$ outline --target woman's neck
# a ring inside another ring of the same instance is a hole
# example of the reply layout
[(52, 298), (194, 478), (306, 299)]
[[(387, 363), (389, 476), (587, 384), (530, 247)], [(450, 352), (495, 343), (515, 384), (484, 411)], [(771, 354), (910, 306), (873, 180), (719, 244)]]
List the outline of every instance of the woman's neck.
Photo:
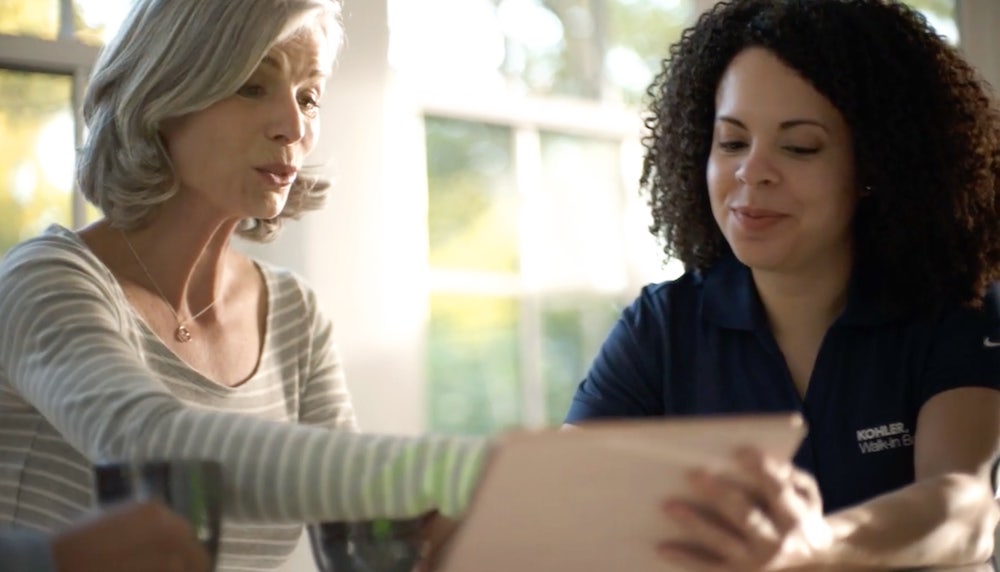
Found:
[(169, 304), (182, 316), (189, 316), (217, 300), (226, 289), (226, 263), (229, 256), (229, 241), (238, 221), (221, 222), (207, 218), (205, 211), (195, 212), (174, 201), (169, 201), (160, 207), (142, 228), (123, 232), (113, 229), (103, 220), (81, 231), (81, 235), (88, 244), (105, 252), (119, 271), (124, 270), (126, 276), (142, 284), (148, 283), (147, 272)]
[(779, 340), (788, 336), (815, 335), (822, 336), (842, 312), (847, 303), (847, 292), (854, 259), (849, 252), (832, 260), (826, 259), (822, 263), (787, 271), (751, 269), (754, 282), (763, 305), (772, 331)]

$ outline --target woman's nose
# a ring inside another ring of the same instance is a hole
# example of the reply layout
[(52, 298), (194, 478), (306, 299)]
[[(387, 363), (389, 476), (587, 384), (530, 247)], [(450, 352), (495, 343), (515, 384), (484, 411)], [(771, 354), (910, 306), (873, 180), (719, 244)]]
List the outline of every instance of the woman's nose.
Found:
[(274, 102), (273, 116), (268, 128), (268, 137), (286, 145), (299, 141), (305, 136), (306, 128), (306, 121), (298, 102), (294, 96), (285, 96)]
[(736, 172), (736, 177), (739, 182), (748, 186), (756, 186), (774, 184), (780, 179), (778, 172), (774, 166), (770, 152), (759, 145), (753, 145), (745, 156)]

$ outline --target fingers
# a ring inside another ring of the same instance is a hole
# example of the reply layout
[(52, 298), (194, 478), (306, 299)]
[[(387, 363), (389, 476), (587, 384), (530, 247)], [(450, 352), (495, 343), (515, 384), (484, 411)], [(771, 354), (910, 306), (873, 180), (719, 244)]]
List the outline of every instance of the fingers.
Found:
[(667, 513), (678, 523), (680, 531), (678, 541), (667, 544), (690, 551), (702, 551), (713, 556), (720, 561), (730, 562), (744, 560), (750, 556), (750, 550), (743, 533), (725, 522), (711, 509), (700, 507), (694, 504), (679, 502), (670, 502), (666, 507)]
[(459, 522), (445, 517), (434, 511), (425, 517), (422, 533), (424, 540), (424, 549), (422, 557), (414, 572), (429, 572), (437, 568), (446, 553), (450, 541), (459, 526)]
[(786, 462), (778, 461), (750, 448), (736, 453), (737, 470), (715, 475), (699, 468), (688, 474), (689, 496), (668, 502), (665, 509), (669, 517), (678, 524), (678, 537), (663, 545), (662, 553), (689, 570), (753, 570), (778, 558), (787, 539), (801, 532), (803, 524), (822, 513), (820, 495), (814, 478)]
[(688, 546), (678, 543), (664, 543), (659, 550), (661, 556), (667, 561), (688, 572), (721, 572), (728, 571), (729, 567), (717, 555), (698, 547)]
[[(694, 470), (688, 474), (691, 496), (687, 501), (674, 501), (667, 504), (666, 509), (671, 518), (679, 524), (680, 534), (678, 541), (683, 547), (701, 549), (714, 555), (728, 566), (766, 559), (777, 550), (782, 538), (753, 488), (738, 480), (724, 475), (713, 475), (704, 470)], [(697, 554), (688, 553), (686, 558), (698, 558)]]
[(688, 477), (694, 501), (703, 507), (710, 507), (721, 523), (739, 537), (752, 542), (772, 540), (777, 536), (768, 516), (763, 509), (764, 505), (755, 492), (739, 481), (722, 475), (711, 475), (707, 471), (698, 469), (690, 472)]
[(811, 476), (797, 469), (789, 462), (778, 461), (751, 448), (744, 448), (736, 452), (736, 460), (742, 471), (741, 475), (751, 489), (755, 491), (762, 506), (779, 531), (783, 532), (795, 527), (810, 507), (820, 502), (820, 496), (814, 480)]
[(822, 496), (816, 481), (812, 476), (803, 471), (793, 468), (791, 475), (791, 481), (796, 491), (808, 504), (822, 506)]

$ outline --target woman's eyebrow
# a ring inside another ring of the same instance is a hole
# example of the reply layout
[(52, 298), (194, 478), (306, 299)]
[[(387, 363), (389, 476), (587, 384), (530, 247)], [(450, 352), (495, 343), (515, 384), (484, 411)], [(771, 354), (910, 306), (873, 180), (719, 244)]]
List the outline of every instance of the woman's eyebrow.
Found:
[[(828, 132), (830, 131), (825, 124), (818, 120), (803, 118), (796, 118), (783, 121), (779, 124), (779, 129), (784, 130), (804, 125), (810, 125), (818, 127)], [(725, 115), (721, 115), (717, 117), (717, 121), (728, 123), (745, 130), (748, 129), (742, 121), (734, 117)]]

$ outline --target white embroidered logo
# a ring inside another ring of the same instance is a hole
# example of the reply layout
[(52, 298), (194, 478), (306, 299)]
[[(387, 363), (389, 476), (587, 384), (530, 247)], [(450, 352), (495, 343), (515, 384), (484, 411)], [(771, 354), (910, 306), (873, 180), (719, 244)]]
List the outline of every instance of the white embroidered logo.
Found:
[(994, 341), (988, 336), (984, 338), (983, 343), (984, 347), (989, 348), (995, 348), (1000, 347), (1000, 340)]
[(913, 447), (913, 438), (909, 429), (901, 421), (887, 425), (883, 425), (857, 430), (856, 435), (859, 448), (862, 454), (875, 453), (902, 447)]

